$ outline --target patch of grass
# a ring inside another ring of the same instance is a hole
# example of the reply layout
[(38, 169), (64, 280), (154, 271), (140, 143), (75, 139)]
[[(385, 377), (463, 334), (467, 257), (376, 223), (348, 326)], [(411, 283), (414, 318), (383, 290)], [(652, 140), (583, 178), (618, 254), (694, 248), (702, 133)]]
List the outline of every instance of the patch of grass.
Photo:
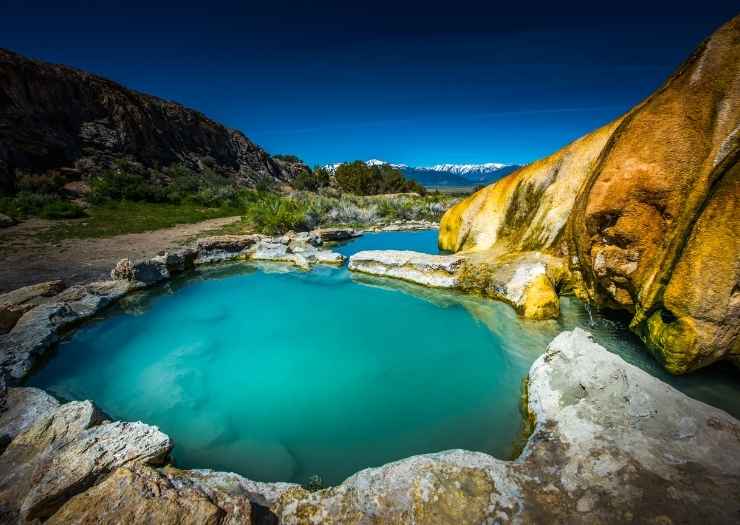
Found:
[(0, 198), (0, 212), (8, 215), (16, 219), (22, 219), (32, 216), (38, 216), (47, 219), (67, 219), (85, 217), (85, 212), (81, 207), (71, 202), (61, 199), (58, 195), (45, 193), (36, 193), (28, 190), (24, 190), (13, 196), (8, 196)]
[(56, 241), (72, 238), (101, 238), (130, 233), (138, 233), (171, 227), (180, 224), (190, 224), (212, 219), (239, 215), (244, 211), (240, 208), (228, 207), (208, 208), (192, 203), (177, 204), (122, 201), (93, 206), (87, 210), (88, 217), (78, 220), (61, 222), (38, 234), (39, 238), (44, 241)]

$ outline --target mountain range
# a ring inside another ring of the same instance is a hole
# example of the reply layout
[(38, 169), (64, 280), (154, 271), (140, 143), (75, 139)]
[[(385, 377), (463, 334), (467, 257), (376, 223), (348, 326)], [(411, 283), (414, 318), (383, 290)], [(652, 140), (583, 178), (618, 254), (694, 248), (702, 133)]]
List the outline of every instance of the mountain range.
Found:
[[(392, 163), (377, 159), (371, 159), (364, 162), (369, 166), (380, 165), (388, 165), (400, 170), (406, 177), (428, 187), (468, 187), (488, 184), (505, 176), (520, 168), (521, 165), (498, 163), (462, 164), (453, 164), (449, 163), (423, 167), (411, 166), (400, 163)], [(332, 172), (343, 163), (328, 164), (324, 167)]]

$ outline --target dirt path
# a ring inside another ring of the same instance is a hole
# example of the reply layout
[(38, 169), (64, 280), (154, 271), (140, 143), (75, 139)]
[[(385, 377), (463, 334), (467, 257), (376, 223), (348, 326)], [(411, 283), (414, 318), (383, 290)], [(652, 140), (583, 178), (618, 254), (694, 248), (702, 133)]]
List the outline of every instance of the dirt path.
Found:
[(71, 239), (53, 243), (45, 243), (35, 238), (35, 234), (49, 227), (50, 222), (38, 219), (26, 221), (18, 225), (0, 230), (0, 293), (23, 286), (53, 279), (64, 279), (68, 285), (98, 279), (104, 279), (117, 261), (124, 257), (139, 258), (152, 256), (169, 247), (180, 244), (204, 232), (217, 229), (237, 221), (240, 217), (227, 217), (148, 232), (93, 239)]

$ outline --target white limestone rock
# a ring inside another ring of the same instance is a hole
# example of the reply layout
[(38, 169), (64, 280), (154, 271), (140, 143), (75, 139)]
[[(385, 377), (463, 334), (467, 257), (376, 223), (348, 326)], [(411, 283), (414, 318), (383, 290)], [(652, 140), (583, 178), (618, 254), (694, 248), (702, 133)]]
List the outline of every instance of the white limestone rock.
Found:
[(389, 250), (360, 251), (350, 257), (349, 266), (350, 270), (378, 276), (392, 277), (428, 286), (442, 288), (455, 288), (458, 284), (458, 278), (456, 274), (464, 261), (463, 257), (456, 255), (433, 255), (411, 251)]

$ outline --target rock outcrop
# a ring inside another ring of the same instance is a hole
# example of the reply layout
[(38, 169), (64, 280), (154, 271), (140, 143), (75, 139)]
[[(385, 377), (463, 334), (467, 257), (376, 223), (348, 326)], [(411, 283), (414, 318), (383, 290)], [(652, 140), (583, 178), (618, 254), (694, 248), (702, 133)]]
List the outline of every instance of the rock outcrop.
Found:
[[(13, 439), (28, 428), (38, 419), (52, 412), (59, 406), (59, 402), (41, 389), (29, 387), (12, 388), (0, 393), (0, 454)], [(3, 377), (0, 381), (4, 384)]]
[(163, 167), (175, 164), (184, 164), (194, 171), (211, 170), (234, 179), (238, 184), (252, 185), (265, 180), (282, 182), (292, 180), (296, 169), (277, 162), (240, 132), (229, 129), (198, 112), (169, 101), (130, 90), (114, 82), (73, 68), (33, 60), (0, 48), (0, 190), (13, 191), (16, 170), (35, 172), (64, 169), (70, 177), (85, 177), (111, 165), (116, 159), (129, 159), (146, 167)]
[(135, 464), (129, 467), (122, 467), (116, 470), (102, 482), (89, 490), (74, 497), (48, 520), (48, 524), (136, 524), (141, 523), (164, 524), (183, 524), (242, 525), (251, 523), (251, 504), (245, 496), (234, 497), (227, 493), (205, 487), (184, 476), (179, 476), (167, 471), (162, 472), (141, 464)]
[(456, 289), (468, 292), (476, 292), (509, 303), (522, 316), (529, 319), (546, 319), (557, 318), (559, 314), (559, 300), (557, 291), (568, 271), (559, 259), (536, 252), (527, 252), (493, 258), (476, 254), (454, 255), (433, 255), (409, 251), (388, 250), (358, 252), (350, 257), (349, 270), (372, 275), (399, 279), (431, 287)]
[(15, 437), (0, 458), (0, 518), (5, 523), (23, 522), (49, 518), (69, 499), (92, 486), (116, 468), (134, 464), (160, 464), (165, 461), (172, 446), (170, 439), (155, 428), (141, 423), (105, 422), (103, 414), (89, 401), (75, 401), (60, 406), (53, 411), (37, 418), (32, 425)]
[(740, 486), (740, 423), (725, 413), (690, 398), (592, 342), (588, 333), (578, 329), (560, 334), (530, 369), (528, 384), (528, 408), (537, 423), (522, 455), (515, 461), (501, 461), (482, 453), (458, 450), (414, 457), (357, 473), (338, 486), (313, 493), (300, 489), (286, 491), (272, 509), (284, 524), (322, 523), (327, 524), (392, 523), (440, 524), (515, 523), (732, 523), (740, 511), (740, 503), (735, 496)]
[(59, 280), (54, 280), (20, 288), (4, 294), (0, 295), (0, 333), (7, 333), (15, 324), (22, 315), (36, 306), (62, 291), (65, 287), (64, 281)]
[(443, 249), (465, 253), (487, 253), (491, 261), (503, 253), (537, 251), (561, 258), (570, 268), (570, 285), (584, 299), (607, 308), (623, 310), (633, 315), (631, 326), (669, 371), (682, 374), (724, 358), (740, 363), (740, 259), (738, 210), (740, 206), (740, 17), (735, 18), (716, 31), (656, 92), (625, 115), (548, 157), (525, 167), (478, 192), (448, 210), (441, 222), (439, 244)]
[(451, 255), (432, 255), (411, 251), (389, 250), (380, 250), (376, 251), (360, 251), (350, 257), (349, 270), (380, 276), (392, 277), (429, 286), (443, 288), (457, 288), (459, 280), (457, 274), (463, 262), (463, 257)]

